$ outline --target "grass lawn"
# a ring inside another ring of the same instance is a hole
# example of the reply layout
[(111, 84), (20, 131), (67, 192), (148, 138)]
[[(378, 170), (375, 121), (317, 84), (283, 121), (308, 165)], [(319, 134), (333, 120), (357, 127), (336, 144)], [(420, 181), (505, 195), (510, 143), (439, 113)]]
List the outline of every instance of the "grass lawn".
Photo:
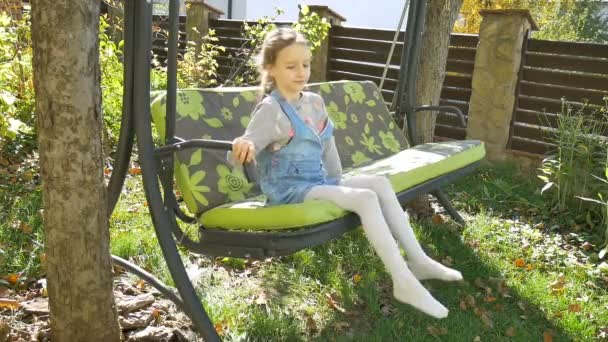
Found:
[[(324, 245), (301, 251), (288, 257), (258, 261), (235, 259), (212, 259), (182, 252), (187, 268), (218, 331), (226, 341), (438, 341), (582, 341), (606, 339), (608, 332), (608, 273), (602, 273), (592, 253), (598, 239), (588, 227), (578, 227), (572, 219), (551, 211), (538, 191), (539, 185), (535, 180), (517, 176), (508, 164), (485, 169), (445, 188), (469, 223), (464, 227), (458, 227), (444, 215), (414, 223), (418, 236), (427, 252), (436, 259), (461, 271), (466, 280), (457, 284), (425, 280), (424, 285), (451, 311), (447, 319), (436, 320), (392, 299), (390, 279), (360, 229)], [(138, 178), (130, 178), (111, 223), (112, 253), (130, 259), (152, 271), (167, 283), (171, 282), (152, 228)], [(31, 194), (21, 197), (20, 205), (3, 206), (0, 223), (1, 275), (21, 272), (24, 276), (39, 274), (39, 259), (30, 257), (40, 244), (39, 195)], [(16, 222), (26, 222), (30, 227), (26, 233)], [(13, 198), (4, 188), (3, 202)], [(197, 227), (185, 227), (194, 233)]]

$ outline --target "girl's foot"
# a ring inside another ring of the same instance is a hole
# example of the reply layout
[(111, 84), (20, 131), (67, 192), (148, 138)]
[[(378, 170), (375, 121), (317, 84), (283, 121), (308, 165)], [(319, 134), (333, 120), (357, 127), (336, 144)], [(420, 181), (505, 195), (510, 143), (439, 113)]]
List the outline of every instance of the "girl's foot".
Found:
[(425, 257), (424, 260), (415, 262), (411, 261), (407, 262), (409, 268), (414, 275), (418, 280), (431, 279), (437, 279), (447, 281), (459, 281), (463, 279), (462, 275), (459, 271), (449, 268), (434, 260), (428, 257)]
[(449, 310), (434, 298), (414, 276), (408, 269), (406, 277), (401, 277), (401, 281), (393, 281), (393, 293), (395, 298), (399, 301), (403, 303), (409, 304), (421, 311), (429, 315), (439, 319), (447, 317)]

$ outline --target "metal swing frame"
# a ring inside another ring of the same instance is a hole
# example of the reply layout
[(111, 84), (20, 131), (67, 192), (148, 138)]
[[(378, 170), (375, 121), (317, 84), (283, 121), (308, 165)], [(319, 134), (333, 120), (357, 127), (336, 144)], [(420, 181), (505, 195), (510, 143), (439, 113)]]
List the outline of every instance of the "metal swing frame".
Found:
[[(142, 278), (170, 299), (190, 317), (196, 329), (206, 341), (221, 341), (214, 326), (201, 303), (187, 274), (177, 249), (177, 243), (193, 252), (209, 255), (260, 258), (290, 254), (298, 250), (323, 243), (359, 226), (360, 220), (354, 213), (329, 223), (287, 232), (239, 232), (205, 229), (203, 221), (198, 241), (191, 240), (180, 228), (176, 219), (195, 224), (195, 219), (181, 211), (173, 191), (173, 156), (175, 152), (187, 148), (231, 150), (231, 142), (199, 139), (186, 141), (175, 136), (175, 124), (177, 85), (177, 49), (179, 0), (169, 0), (169, 11), (168, 70), (166, 129), (166, 142), (164, 146), (155, 148), (152, 136), (150, 105), (150, 72), (152, 25), (152, 5), (150, 0), (130, 0), (125, 2), (124, 19), (124, 77), (123, 114), (115, 164), (108, 187), (108, 214), (112, 213), (122, 190), (136, 136), (144, 188), (156, 234), (164, 257), (177, 288), (177, 293), (165, 286), (152, 275), (126, 260), (113, 256), (114, 262)], [(416, 107), (414, 91), (426, 11), (426, 0), (411, 0), (408, 10), (408, 18), (404, 46), (401, 58), (399, 81), (391, 108), (398, 116), (406, 119), (411, 146), (416, 145), (414, 132), (416, 120), (414, 113), (421, 111), (442, 111), (456, 113), (464, 126), (464, 117), (458, 108), (445, 106), (428, 106)], [(398, 198), (402, 204), (422, 193), (432, 193), (457, 222), (465, 222), (452, 206), (440, 186), (471, 172), (478, 166), (479, 162), (428, 181), (398, 194)]]

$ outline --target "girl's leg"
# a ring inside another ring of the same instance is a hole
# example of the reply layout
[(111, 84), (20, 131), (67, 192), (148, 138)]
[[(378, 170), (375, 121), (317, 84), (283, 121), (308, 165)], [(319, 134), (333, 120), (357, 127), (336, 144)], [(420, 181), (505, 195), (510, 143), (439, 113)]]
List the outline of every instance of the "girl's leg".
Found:
[(462, 276), (460, 272), (446, 267), (427, 256), (420, 245), (410, 225), (408, 216), (402, 208), (396, 196), (388, 179), (383, 176), (360, 175), (344, 180), (341, 184), (344, 186), (363, 189), (369, 189), (375, 192), (378, 196), (384, 217), (390, 228), (392, 233), (407, 253), (408, 261), (408, 265), (413, 274), (419, 279), (439, 279), (447, 281), (455, 281), (462, 280)]
[(431, 295), (420, 283), (411, 272), (401, 256), (397, 245), (392, 237), (387, 224), (384, 219), (376, 193), (366, 189), (357, 189), (339, 186), (324, 186), (314, 186), (306, 196), (305, 200), (322, 199), (329, 200), (344, 209), (354, 212), (359, 215), (366, 235), (371, 244), (393, 278), (393, 290), (395, 298), (402, 302), (407, 303), (428, 314), (437, 318), (445, 318), (449, 311)]

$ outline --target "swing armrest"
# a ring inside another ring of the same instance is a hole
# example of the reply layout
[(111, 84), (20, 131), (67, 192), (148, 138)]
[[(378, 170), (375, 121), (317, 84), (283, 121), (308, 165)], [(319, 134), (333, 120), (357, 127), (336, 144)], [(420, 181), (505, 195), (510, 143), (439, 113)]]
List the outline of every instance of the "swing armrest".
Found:
[(422, 106), (414, 108), (414, 112), (425, 111), (437, 111), (447, 113), (451, 113), (455, 114), (459, 117), (461, 125), (466, 128), (466, 122), (465, 117), (463, 113), (459, 108), (452, 106), (436, 106), (424, 105), (426, 106)]
[[(203, 139), (198, 139), (184, 140), (175, 136), (169, 143), (154, 150), (155, 155), (158, 157), (166, 156), (185, 149), (197, 148), (219, 150), (232, 151), (232, 142), (230, 141)], [(245, 163), (243, 170), (246, 178), (248, 182), (255, 181), (255, 172), (253, 163)]]

